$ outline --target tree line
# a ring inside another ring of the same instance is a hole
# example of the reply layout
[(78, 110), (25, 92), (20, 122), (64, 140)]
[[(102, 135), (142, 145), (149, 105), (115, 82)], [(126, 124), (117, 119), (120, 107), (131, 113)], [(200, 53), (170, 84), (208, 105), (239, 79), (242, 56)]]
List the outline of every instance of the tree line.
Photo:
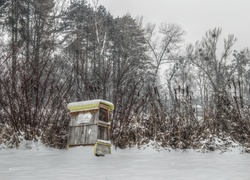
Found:
[[(245, 147), (249, 147), (250, 124), (249, 120), (250, 88), (249, 53), (247, 49), (237, 51), (232, 48), (236, 40), (235, 35), (230, 35), (225, 39), (222, 54), (218, 53), (218, 43), (221, 36), (222, 28), (216, 28), (207, 31), (203, 39), (195, 44), (185, 45), (184, 40), (185, 32), (180, 25), (164, 23), (157, 27), (153, 24), (143, 25), (142, 18), (134, 18), (128, 14), (121, 17), (115, 17), (107, 11), (106, 7), (96, 4), (90, 4), (85, 0), (60, 1), (56, 0), (3, 0), (0, 4), (0, 115), (0, 142), (9, 147), (17, 147), (22, 140), (40, 140), (46, 145), (58, 148), (64, 148), (67, 140), (68, 126), (70, 117), (66, 107), (69, 102), (97, 99), (104, 99), (113, 102), (115, 106), (112, 124), (112, 141), (114, 145), (123, 148), (136, 145), (140, 146), (151, 141), (157, 142), (160, 146), (176, 148), (211, 148), (208, 143), (204, 145), (201, 138), (206, 139), (210, 136), (223, 138), (228, 137), (240, 143)], [(162, 67), (167, 67), (162, 78), (160, 76)]]

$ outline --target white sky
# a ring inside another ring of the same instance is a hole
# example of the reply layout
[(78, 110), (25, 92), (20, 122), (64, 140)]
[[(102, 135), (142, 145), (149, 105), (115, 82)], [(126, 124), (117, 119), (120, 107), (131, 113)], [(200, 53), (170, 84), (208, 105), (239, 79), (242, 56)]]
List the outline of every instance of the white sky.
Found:
[(194, 43), (202, 38), (207, 30), (217, 27), (222, 27), (222, 39), (226, 38), (228, 34), (234, 34), (238, 39), (238, 40), (234, 48), (239, 51), (246, 47), (250, 47), (250, 0), (99, 0), (99, 4), (104, 5), (109, 12), (115, 17), (124, 15), (130, 13), (134, 17), (139, 16), (143, 16), (144, 25), (149, 22), (158, 24), (163, 23), (175, 23), (181, 25), (182, 27), (187, 33), (185, 38), (187, 43)]

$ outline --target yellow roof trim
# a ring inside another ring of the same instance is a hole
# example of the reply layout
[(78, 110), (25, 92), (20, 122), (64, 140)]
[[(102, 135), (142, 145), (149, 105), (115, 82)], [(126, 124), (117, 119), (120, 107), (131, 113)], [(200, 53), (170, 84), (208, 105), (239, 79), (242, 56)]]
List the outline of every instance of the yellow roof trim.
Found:
[(69, 103), (67, 107), (71, 112), (83, 111), (86, 110), (99, 109), (100, 104), (103, 104), (108, 106), (109, 107), (109, 111), (111, 111), (115, 108), (114, 107), (113, 103), (106, 101), (97, 99), (97, 100), (84, 101), (78, 102)]

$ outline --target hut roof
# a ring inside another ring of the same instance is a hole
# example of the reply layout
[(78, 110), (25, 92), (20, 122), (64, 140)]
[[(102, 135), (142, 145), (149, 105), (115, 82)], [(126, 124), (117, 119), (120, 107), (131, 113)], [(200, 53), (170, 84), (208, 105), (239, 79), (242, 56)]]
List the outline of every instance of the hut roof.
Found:
[(109, 108), (109, 110), (113, 110), (114, 108), (113, 102), (112, 104), (111, 102), (99, 99), (94, 99), (96, 100), (83, 101), (77, 102), (73, 102), (68, 104), (67, 107), (71, 112), (74, 112), (86, 110), (98, 109), (100, 104), (104, 104), (108, 106)]

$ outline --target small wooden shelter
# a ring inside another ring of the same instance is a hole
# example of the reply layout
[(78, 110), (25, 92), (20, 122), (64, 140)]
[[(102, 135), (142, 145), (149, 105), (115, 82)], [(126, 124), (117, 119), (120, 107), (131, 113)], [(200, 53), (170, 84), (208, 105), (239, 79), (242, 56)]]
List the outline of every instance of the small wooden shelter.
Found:
[(67, 147), (80, 146), (95, 146), (94, 151), (95, 155), (102, 155), (111, 153), (110, 132), (110, 128), (111, 112), (114, 108), (114, 105), (110, 102), (104, 100), (96, 99), (98, 100), (93, 100), (77, 102), (69, 103), (67, 107), (70, 110), (71, 118), (69, 125), (69, 134), (68, 138)]

